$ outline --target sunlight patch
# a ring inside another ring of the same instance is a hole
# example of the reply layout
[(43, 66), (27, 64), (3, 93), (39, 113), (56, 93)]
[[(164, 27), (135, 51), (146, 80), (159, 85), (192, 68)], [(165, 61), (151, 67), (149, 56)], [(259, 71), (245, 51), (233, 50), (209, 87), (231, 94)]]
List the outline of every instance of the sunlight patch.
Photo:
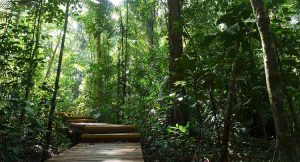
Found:
[[(119, 6), (123, 1), (124, 0), (108, 0), (115, 6)], [(93, 2), (97, 4), (99, 4), (101, 3), (97, 0), (90, 0)]]
[(90, 0), (93, 2), (97, 4), (98, 4), (101, 3), (96, 0)]
[(118, 6), (122, 4), (123, 0), (108, 0), (116, 6)]

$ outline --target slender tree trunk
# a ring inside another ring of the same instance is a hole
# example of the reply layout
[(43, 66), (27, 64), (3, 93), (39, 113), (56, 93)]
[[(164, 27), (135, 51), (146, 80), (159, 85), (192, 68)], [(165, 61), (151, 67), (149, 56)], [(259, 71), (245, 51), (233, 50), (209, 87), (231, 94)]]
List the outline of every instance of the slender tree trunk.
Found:
[[(283, 93), (284, 93), (286, 97), (289, 110), (292, 120), (291, 119), (292, 125), (292, 129), (294, 130), (293, 134), (295, 137), (300, 137), (300, 128), (299, 123), (300, 125), (299, 118), (295, 110), (295, 109), (292, 98), (288, 92), (287, 85), (288, 85), (286, 80), (284, 76), (284, 73), (280, 58), (277, 50), (275, 50), (276, 54), (277, 54), (278, 64), (279, 64), (280, 70), (282, 76), (283, 84)], [(299, 142), (300, 139), (298, 138), (296, 140), (299, 148), (300, 143)]]
[(53, 65), (55, 59), (56, 53), (61, 41), (61, 37), (60, 35), (59, 40), (56, 46), (55, 47), (54, 51), (52, 53), (51, 57), (49, 61), (48, 66), (45, 77), (45, 79), (49, 78), (49, 76), (50, 76)]
[(121, 77), (122, 73), (122, 59), (124, 51), (123, 42), (124, 38), (123, 37), (124, 30), (123, 23), (123, 19), (121, 13), (120, 14), (120, 25), (121, 41), (121, 51), (118, 55), (118, 62), (117, 69), (118, 67), (118, 72), (117, 77), (118, 75), (117, 92), (117, 108), (116, 113), (117, 123), (120, 123), (121, 119), (120, 120), (121, 116), (121, 97), (122, 97), (121, 93), (122, 81)]
[(203, 125), (203, 121), (201, 113), (201, 106), (199, 102), (198, 101), (199, 97), (198, 86), (197, 84), (198, 82), (197, 78), (199, 77), (195, 74), (194, 73), (193, 80), (193, 87), (194, 95), (196, 104), (195, 108), (196, 106), (196, 119), (200, 127), (204, 126)]
[(270, 21), (267, 13), (264, 7), (263, 0), (250, 0), (253, 10), (253, 12), (257, 20), (257, 24), (258, 30), (260, 34), (262, 46), (264, 57), (264, 65), (265, 69), (266, 81), (269, 97), (276, 129), (277, 143), (278, 148), (281, 161), (288, 162), (293, 162), (300, 161), (299, 156), (299, 149), (296, 143), (295, 137), (292, 136), (293, 132), (291, 123), (289, 120), (288, 110), (285, 104), (285, 98), (283, 86), (283, 82), (277, 58), (276, 53), (274, 42), (269, 26), (270, 26)]
[(125, 46), (124, 61), (124, 65), (123, 80), (123, 84), (122, 89), (123, 87), (122, 94), (123, 92), (122, 98), (123, 96), (122, 101), (124, 105), (125, 103), (125, 102), (127, 91), (126, 93), (127, 89), (127, 71), (128, 55), (128, 30), (129, 26), (128, 21), (129, 15), (128, 17), (129, 13), (128, 15), (129, 9), (128, 11), (129, 7), (129, 3), (127, 1), (126, 4), (126, 22), (125, 39)]
[(215, 122), (216, 130), (218, 138), (218, 143), (220, 147), (221, 145), (221, 136), (220, 129), (218, 121), (217, 112), (217, 107), (215, 101), (214, 92), (213, 85), (210, 85), (209, 95), (209, 99), (211, 103), (211, 106), (214, 118), (215, 118)]
[(152, 51), (153, 47), (154, 49), (155, 43), (154, 32), (154, 28), (156, 13), (156, 9), (154, 6), (154, 8), (148, 19), (146, 30), (146, 32), (148, 36), (148, 41), (150, 45), (150, 51)]
[[(262, 137), (267, 138), (267, 137), (266, 128), (265, 130), (266, 125), (264, 119), (262, 115), (262, 111), (260, 108), (259, 97), (260, 97), (258, 93), (257, 95), (257, 90), (251, 88), (257, 85), (251, 85), (250, 87), (252, 96), (252, 100), (250, 104), (253, 109), (254, 110), (250, 110), (252, 115), (253, 126), (249, 129), (253, 131), (254, 138), (255, 137)], [(257, 69), (256, 60), (256, 55), (251, 50), (250, 52), (250, 57), (251, 71), (255, 71)], [(255, 73), (251, 73), (250, 78), (250, 80), (259, 80), (258, 75)], [(249, 48), (251, 49), (252, 48), (252, 44), (250, 41), (250, 45), (251, 44)], [(255, 83), (254, 81), (253, 83)]]
[[(25, 91), (25, 95), (24, 99), (26, 102), (29, 98), (30, 92), (34, 84), (33, 77), (35, 70), (35, 66), (34, 59), (38, 53), (39, 45), (40, 38), (41, 26), (42, 21), (41, 20), (43, 12), (42, 13), (43, 7), (43, 0), (40, 0), (38, 6), (39, 7), (38, 10), (36, 27), (35, 40), (35, 44), (32, 52), (29, 59), (29, 67), (27, 77), (27, 83)], [(21, 111), (20, 119), (20, 123), (24, 123), (23, 122), (25, 119), (25, 111), (26, 103), (24, 107)]]
[[(96, 80), (97, 78), (97, 89), (96, 87), (97, 92), (96, 99), (97, 97), (96, 102), (98, 107), (101, 107), (103, 99), (104, 94), (103, 91), (104, 88), (103, 83), (102, 71), (100, 71), (99, 75), (98, 73)], [(101, 32), (96, 35), (96, 48), (97, 58), (97, 62), (98, 66), (101, 66), (103, 62), (102, 59), (101, 43), (102, 44)]]
[(101, 32), (100, 34), (96, 36), (96, 46), (97, 52), (96, 50), (97, 54), (97, 59), (98, 63), (100, 63), (102, 54), (101, 49)]
[(65, 41), (67, 32), (68, 24), (69, 8), (70, 4), (70, 0), (67, 0), (66, 5), (66, 9), (65, 18), (64, 27), (61, 45), (60, 53), (58, 63), (57, 73), (55, 82), (55, 86), (52, 99), (51, 102), (51, 107), (49, 113), (48, 119), (47, 132), (45, 137), (45, 141), (43, 159), (46, 159), (48, 155), (47, 154), (51, 140), (52, 131), (53, 119), (56, 106), (56, 100), (59, 88), (59, 83), (62, 65), (63, 56), (65, 44)]
[(168, 119), (169, 124), (173, 125), (177, 123), (180, 124), (187, 124), (189, 117), (188, 109), (185, 98), (186, 91), (183, 85), (175, 86), (175, 83), (179, 81), (184, 81), (184, 70), (181, 65), (181, 61), (183, 54), (183, 42), (182, 37), (183, 31), (183, 27), (181, 19), (181, 0), (168, 0), (167, 5), (168, 3), (168, 11), (169, 9), (168, 17), (168, 21), (169, 43), (169, 92), (177, 94), (184, 99), (180, 101), (174, 101), (178, 104), (172, 106)]
[(121, 89), (120, 87), (120, 95), (122, 103), (122, 106), (125, 102), (125, 98), (122, 92), (123, 90), (124, 82), (123, 84), (124, 80), (124, 67), (125, 63), (124, 62), (125, 58), (124, 45), (124, 32), (125, 26), (124, 28), (123, 19), (121, 15), (121, 66), (120, 73), (121, 71), (120, 85)]
[(228, 151), (229, 146), (230, 136), (230, 132), (232, 128), (232, 124), (233, 110), (236, 104), (236, 89), (237, 67), (237, 63), (236, 59), (235, 59), (232, 64), (232, 66), (229, 84), (228, 102), (227, 113), (225, 120), (224, 127), (223, 137), (222, 141), (223, 147), (221, 151), (221, 162), (226, 162), (230, 161), (229, 158), (229, 149)]
[(121, 61), (120, 54), (118, 54), (118, 58), (117, 71), (118, 71), (117, 74), (118, 81), (117, 82), (117, 100), (116, 115), (116, 122), (119, 123), (120, 123), (120, 116), (121, 104), (120, 100), (121, 96), (120, 93), (121, 85), (120, 87), (121, 83), (120, 85), (121, 79)]

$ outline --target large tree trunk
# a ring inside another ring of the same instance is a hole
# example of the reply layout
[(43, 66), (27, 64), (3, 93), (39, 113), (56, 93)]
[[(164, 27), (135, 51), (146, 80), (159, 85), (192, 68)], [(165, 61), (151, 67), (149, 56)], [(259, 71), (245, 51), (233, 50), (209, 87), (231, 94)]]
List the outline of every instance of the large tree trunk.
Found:
[(287, 107), (285, 104), (285, 96), (283, 90), (283, 83), (281, 74), (280, 69), (278, 63), (274, 42), (269, 26), (270, 26), (270, 21), (267, 13), (264, 7), (263, 0), (250, 0), (253, 10), (255, 16), (257, 20), (257, 26), (260, 34), (262, 46), (264, 57), (264, 61), (266, 81), (269, 97), (276, 129), (277, 140), (277, 144), (279, 151), (281, 161), (288, 162), (293, 162), (300, 161), (298, 153), (297, 154), (298, 148), (296, 142), (295, 137), (292, 136), (293, 132), (291, 122), (289, 121), (289, 117)]
[(184, 80), (184, 70), (181, 65), (180, 61), (181, 62), (183, 54), (183, 42), (182, 38), (183, 32), (183, 27), (181, 17), (181, 0), (168, 0), (168, 11), (169, 9), (168, 17), (168, 21), (169, 43), (169, 90), (170, 94), (175, 93), (184, 99), (180, 101), (176, 99), (174, 101), (175, 105), (172, 105), (170, 112), (168, 121), (170, 125), (179, 124), (187, 124), (189, 117), (188, 108), (186, 104), (185, 96), (186, 92), (183, 85), (175, 86), (176, 82)]
[(46, 159), (48, 156), (47, 152), (50, 144), (52, 131), (53, 119), (56, 106), (56, 100), (59, 88), (59, 83), (62, 65), (63, 56), (65, 44), (65, 41), (67, 32), (68, 24), (69, 8), (70, 4), (70, 0), (68, 0), (66, 3), (66, 10), (65, 17), (64, 28), (61, 45), (58, 63), (57, 73), (55, 82), (55, 86), (51, 103), (51, 106), (48, 118), (47, 132), (45, 137), (45, 141), (43, 159)]

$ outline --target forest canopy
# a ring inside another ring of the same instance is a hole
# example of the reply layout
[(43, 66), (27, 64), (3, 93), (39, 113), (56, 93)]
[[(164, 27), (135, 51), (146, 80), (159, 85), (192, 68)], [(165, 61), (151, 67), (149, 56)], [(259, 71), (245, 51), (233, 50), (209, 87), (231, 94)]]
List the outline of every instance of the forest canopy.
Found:
[(135, 125), (140, 133), (145, 161), (177, 162), (195, 161), (267, 161), (300, 162), (300, 5), (297, 0), (278, 0), (274, 1), (254, 0), (123, 0), (0, 0), (0, 162), (39, 162), (56, 155), (69, 148), (72, 144), (66, 121), (61, 118), (60, 113), (91, 116), (100, 123), (127, 124)]

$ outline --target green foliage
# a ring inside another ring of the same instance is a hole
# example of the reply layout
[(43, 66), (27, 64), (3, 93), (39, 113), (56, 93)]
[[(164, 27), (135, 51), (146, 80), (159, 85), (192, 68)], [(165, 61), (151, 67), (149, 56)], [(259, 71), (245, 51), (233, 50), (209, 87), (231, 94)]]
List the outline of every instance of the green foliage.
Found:
[[(92, 115), (100, 122), (117, 123), (120, 110), (120, 123), (137, 125), (142, 135), (142, 144), (146, 160), (151, 161), (188, 161), (192, 159), (197, 162), (206, 157), (217, 162), (222, 144), (222, 140), (229, 88), (229, 79), (232, 62), (236, 59), (238, 64), (236, 90), (237, 101), (233, 111), (232, 135), (230, 133), (230, 153), (233, 161), (254, 161), (268, 161), (272, 159), (275, 148), (275, 131), (266, 88), (260, 38), (249, 2), (237, 0), (219, 1), (201, 1), (195, 0), (183, 1), (181, 22), (184, 26), (183, 40), (184, 48), (184, 55), (178, 62), (183, 70), (184, 80), (176, 82), (176, 86), (185, 87), (187, 93), (181, 96), (168, 93), (169, 61), (169, 53), (166, 4), (156, 0), (130, 0), (119, 6), (114, 6), (109, 0), (99, 0), (95, 3), (89, 0), (81, 3), (72, 0), (71, 15), (64, 54), (60, 87), (57, 102), (57, 111), (83, 115)], [(54, 0), (43, 1), (40, 28), (38, 32), (37, 16), (41, 0), (14, 1), (11, 9), (5, 11), (0, 17), (0, 161), (34, 161), (40, 158), (46, 130), (46, 120), (48, 116), (53, 90), (58, 58), (54, 51), (56, 45), (60, 43), (64, 12), (61, 7), (66, 1)], [(285, 84), (285, 92), (288, 97), (290, 109), (294, 111), (290, 119), (299, 118), (300, 92), (300, 78), (299, 2), (288, 0), (266, 2), (271, 22), (271, 27)], [(52, 153), (58, 153), (69, 144), (65, 123), (59, 118), (55, 118), (53, 136), (51, 147)], [(190, 114), (189, 125), (168, 125), (167, 118), (173, 106), (181, 102), (186, 102), (186, 108)], [(25, 114), (25, 121), (19, 121), (23, 110)], [(124, 94), (119, 91), (125, 84), (126, 90)], [(30, 90), (29, 97), (25, 98), (28, 86)], [(49, 69), (49, 76), (44, 76)], [(128, 13), (126, 6), (128, 2), (129, 8)], [(237, 43), (240, 50), (236, 51)], [(53, 66), (49, 65), (53, 59)]]
[[(48, 42), (52, 39), (47, 32), (39, 29), (47, 23), (55, 23), (55, 25), (62, 20), (63, 11), (58, 7), (63, 3), (56, 1), (48, 1), (44, 3), (39, 3), (42, 1), (14, 1), (10, 10), (6, 16), (6, 22), (1, 19), (0, 23), (2, 27), (0, 33), (0, 50), (1, 54), (0, 59), (0, 113), (1, 111), (0, 120), (1, 126), (0, 141), (0, 161), (8, 162), (13, 161), (38, 161), (41, 157), (46, 125), (46, 120), (50, 103), (52, 88), (46, 81), (43, 76), (44, 60), (49, 50)], [(43, 11), (41, 15), (41, 22), (38, 23), (37, 15), (39, 11)], [(59, 135), (62, 137), (66, 135)]]

